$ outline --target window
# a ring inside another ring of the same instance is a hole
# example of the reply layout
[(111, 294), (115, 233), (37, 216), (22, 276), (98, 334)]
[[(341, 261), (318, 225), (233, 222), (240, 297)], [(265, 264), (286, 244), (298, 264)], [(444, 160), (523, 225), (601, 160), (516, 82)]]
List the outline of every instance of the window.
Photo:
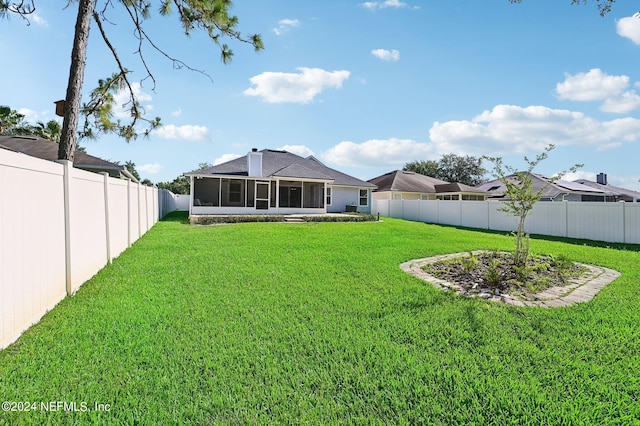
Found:
[(332, 189), (331, 187), (327, 187), (326, 190), (326, 205), (328, 206), (332, 204)]
[(393, 195), (393, 199), (396, 200), (402, 200), (402, 194), (400, 193), (394, 193)]
[(421, 198), (419, 199), (424, 200), (428, 200), (428, 198), (429, 200), (428, 195), (421, 195)]
[(368, 204), (368, 190), (366, 189), (360, 189), (359, 192), (359, 205), (362, 206), (367, 206)]

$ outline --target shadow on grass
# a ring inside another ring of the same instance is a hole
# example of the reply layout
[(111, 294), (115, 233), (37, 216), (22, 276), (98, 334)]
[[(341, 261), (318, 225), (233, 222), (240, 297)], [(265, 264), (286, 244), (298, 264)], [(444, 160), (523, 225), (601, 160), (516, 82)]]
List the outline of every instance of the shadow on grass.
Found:
[[(539, 240), (555, 242), (561, 242), (574, 245), (605, 248), (627, 251), (640, 251), (640, 244), (631, 244), (607, 242), (563, 237), (543, 235), (539, 234), (531, 234), (530, 238), (534, 240)], [(514, 233), (508, 231), (491, 230), (476, 228), (439, 224), (432, 224), (424, 222), (425, 224), (447, 228), (453, 228), (467, 231), (506, 236), (510, 236)]]
[(189, 225), (188, 211), (173, 211), (164, 216), (161, 220), (163, 222), (174, 222)]

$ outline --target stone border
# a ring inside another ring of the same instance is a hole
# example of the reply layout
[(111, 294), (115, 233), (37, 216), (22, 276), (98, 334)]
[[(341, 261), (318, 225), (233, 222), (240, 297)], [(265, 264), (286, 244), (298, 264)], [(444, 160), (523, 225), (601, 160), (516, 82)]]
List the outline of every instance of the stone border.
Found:
[[(536, 300), (522, 300), (514, 296), (503, 294), (493, 294), (487, 289), (482, 289), (476, 294), (470, 294), (462, 287), (454, 283), (443, 280), (433, 276), (422, 270), (422, 266), (439, 261), (466, 256), (469, 252), (464, 252), (411, 260), (401, 264), (400, 267), (403, 271), (429, 282), (437, 288), (443, 290), (450, 290), (464, 296), (474, 296), (489, 300), (516, 306), (529, 306), (551, 308), (565, 307), (573, 304), (587, 302), (593, 299), (600, 290), (620, 276), (619, 272), (608, 268), (580, 263), (578, 264), (588, 269), (584, 276), (570, 280), (568, 285), (549, 288), (542, 292), (534, 295)], [(479, 254), (487, 251), (486, 250), (472, 251), (472, 254)]]

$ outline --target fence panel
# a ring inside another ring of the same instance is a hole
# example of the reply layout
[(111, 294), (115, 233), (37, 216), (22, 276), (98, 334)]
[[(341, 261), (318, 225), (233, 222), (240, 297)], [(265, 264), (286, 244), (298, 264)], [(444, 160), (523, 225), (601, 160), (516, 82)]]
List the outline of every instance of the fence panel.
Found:
[(140, 209), (139, 202), (139, 184), (135, 183), (129, 181), (129, 207), (128, 205), (130, 227), (129, 230), (129, 243), (132, 244), (140, 237), (141, 233), (139, 214)]
[(625, 229), (624, 242), (629, 243), (640, 244), (640, 203), (625, 203), (624, 226)]
[(525, 224), (525, 229), (526, 233), (565, 237), (567, 236), (567, 207), (568, 203), (564, 202), (541, 202), (535, 204), (533, 209), (527, 217)]
[(107, 263), (107, 244), (104, 187), (104, 176), (102, 175), (70, 167), (71, 176), (70, 185), (70, 223), (71, 265), (72, 269), (71, 284), (73, 291), (77, 290), (84, 282), (90, 278)]
[(567, 214), (568, 236), (574, 238), (581, 238), (593, 240), (612, 242), (620, 242), (624, 241), (624, 213), (625, 203), (604, 203), (590, 202), (588, 203), (569, 203)]
[(402, 200), (403, 205), (402, 209), (403, 209), (404, 216), (407, 220), (416, 221), (421, 221), (420, 209), (420, 205), (421, 201), (419, 200)]
[(0, 148), (0, 349), (14, 340), (33, 323), (65, 297), (66, 289), (64, 206), (63, 166), (6, 150)]
[[(158, 221), (158, 197), (156, 189), (73, 168), (70, 162), (59, 164), (6, 150), (0, 148), (0, 349), (6, 347), (68, 294), (72, 294), (88, 279)], [(68, 217), (65, 217), (65, 187), (68, 187)]]
[(438, 205), (438, 223), (442, 224), (458, 226), (462, 226), (461, 219), (461, 202), (459, 201), (435, 200)]
[(108, 198), (109, 211), (110, 255), (112, 260), (124, 251), (128, 246), (129, 219), (127, 211), (128, 198), (127, 193), (128, 181), (120, 179), (108, 178), (108, 191), (109, 199)]
[(461, 201), (461, 222), (463, 226), (475, 228), (486, 229), (489, 227), (489, 214), (488, 203), (481, 201)]
[[(633, 244), (640, 244), (640, 203), (567, 202), (540, 202), (535, 204), (533, 209), (526, 219), (525, 229), (528, 233), (612, 242), (623, 242)], [(374, 200), (374, 211), (379, 211), (381, 215), (425, 222), (503, 231), (516, 231), (519, 218), (509, 215), (501, 210), (503, 203), (494, 201), (456, 201), (434, 200), (408, 201), (392, 200)], [(416, 215), (416, 202), (419, 208)]]

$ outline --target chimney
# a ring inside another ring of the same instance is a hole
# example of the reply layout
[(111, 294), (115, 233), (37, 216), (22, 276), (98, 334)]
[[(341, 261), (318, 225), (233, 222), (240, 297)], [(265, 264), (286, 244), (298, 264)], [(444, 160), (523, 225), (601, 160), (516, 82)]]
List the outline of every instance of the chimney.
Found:
[(253, 148), (251, 152), (247, 154), (247, 159), (248, 177), (262, 177), (262, 152), (258, 152), (257, 148)]
[(597, 176), (597, 183), (603, 185), (607, 185), (607, 174), (603, 173), (599, 173)]

